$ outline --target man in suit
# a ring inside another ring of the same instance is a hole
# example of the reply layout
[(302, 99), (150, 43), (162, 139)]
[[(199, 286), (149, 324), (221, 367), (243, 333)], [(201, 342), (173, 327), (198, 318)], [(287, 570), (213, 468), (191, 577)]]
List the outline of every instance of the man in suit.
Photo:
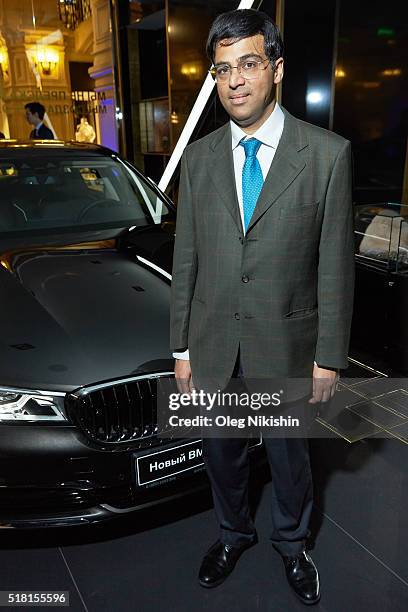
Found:
[[(224, 388), (236, 374), (247, 379), (308, 378), (313, 389), (312, 397), (300, 398), (306, 409), (314, 403), (325, 402), (333, 395), (340, 368), (346, 368), (354, 285), (353, 231), (350, 142), (331, 132), (297, 119), (275, 101), (276, 86), (283, 78), (283, 44), (277, 27), (266, 14), (253, 10), (239, 10), (221, 14), (213, 23), (206, 43), (219, 98), (231, 120), (224, 126), (187, 147), (182, 160), (172, 286), (171, 341), (179, 390), (190, 392), (195, 388)], [(283, 557), (287, 579), (295, 594), (306, 604), (316, 603), (320, 597), (319, 573), (305, 546), (314, 495), (307, 440), (303, 437), (268, 437), (263, 439), (272, 474), (272, 545)], [(257, 542), (257, 536), (248, 507), (248, 441), (244, 439), (203, 437), (203, 456), (211, 484), (216, 515), (220, 526), (219, 540), (205, 554), (199, 573), (199, 583), (206, 588), (219, 585), (230, 574), (242, 552)]]
[(45, 113), (45, 107), (41, 103), (37, 102), (30, 102), (25, 105), (26, 114), (27, 122), (34, 126), (34, 128), (30, 134), (30, 139), (54, 139), (53, 133), (43, 122), (44, 117)]

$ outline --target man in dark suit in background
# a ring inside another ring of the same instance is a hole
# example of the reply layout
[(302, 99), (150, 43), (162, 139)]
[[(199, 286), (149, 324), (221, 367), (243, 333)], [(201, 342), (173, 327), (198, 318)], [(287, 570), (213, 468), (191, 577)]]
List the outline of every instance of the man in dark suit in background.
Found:
[(30, 102), (25, 105), (26, 114), (27, 122), (34, 126), (34, 128), (30, 134), (30, 139), (54, 139), (53, 132), (48, 127), (44, 125), (43, 121), (46, 110), (42, 104), (38, 102)]
[[(181, 392), (206, 387), (209, 380), (223, 390), (236, 372), (247, 379), (306, 378), (313, 384), (313, 398), (305, 397), (305, 408), (332, 397), (340, 368), (346, 368), (352, 309), (354, 278), (353, 230), (350, 142), (331, 132), (297, 119), (275, 101), (276, 86), (283, 78), (283, 44), (277, 27), (266, 14), (253, 10), (236, 10), (218, 16), (211, 28), (206, 46), (220, 99), (231, 120), (224, 126), (187, 147), (182, 160), (172, 284), (171, 347), (176, 358), (175, 373)], [(321, 598), (318, 571), (305, 547), (314, 496), (307, 438), (264, 437), (264, 442), (272, 474), (272, 544), (282, 556), (289, 584), (303, 603), (314, 604)], [(212, 488), (215, 511), (220, 527), (220, 537), (205, 555), (198, 575), (201, 586), (216, 587), (230, 574), (243, 551), (256, 543), (257, 536), (248, 507), (248, 439), (203, 437), (203, 456)]]

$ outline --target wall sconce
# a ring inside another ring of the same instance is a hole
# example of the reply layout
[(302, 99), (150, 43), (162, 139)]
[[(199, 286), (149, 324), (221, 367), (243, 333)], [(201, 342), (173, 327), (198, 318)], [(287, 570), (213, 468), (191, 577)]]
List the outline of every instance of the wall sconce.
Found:
[(59, 59), (58, 52), (51, 49), (45, 48), (37, 51), (35, 59), (36, 59), (36, 64), (40, 67), (43, 74), (48, 75), (53, 71), (58, 63)]
[(172, 124), (178, 124), (179, 120), (178, 115), (176, 111), (173, 111), (171, 114), (170, 120)]
[(202, 67), (200, 63), (196, 63), (190, 62), (192, 63), (188, 63), (182, 64), (181, 69), (181, 74), (192, 80), (197, 80), (201, 79)]
[(0, 72), (1, 72), (3, 76), (8, 76), (8, 57), (6, 52), (2, 49), (0, 51)]
[(394, 69), (386, 69), (381, 72), (382, 75), (385, 76), (400, 76), (402, 72), (401, 69), (397, 68), (392, 68)]

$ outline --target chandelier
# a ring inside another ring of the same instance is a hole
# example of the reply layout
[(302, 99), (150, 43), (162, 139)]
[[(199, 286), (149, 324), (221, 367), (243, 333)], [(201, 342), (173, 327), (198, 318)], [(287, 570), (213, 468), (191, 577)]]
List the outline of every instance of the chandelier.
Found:
[(91, 0), (58, 0), (59, 17), (67, 29), (75, 30), (81, 22), (86, 20), (91, 14)]

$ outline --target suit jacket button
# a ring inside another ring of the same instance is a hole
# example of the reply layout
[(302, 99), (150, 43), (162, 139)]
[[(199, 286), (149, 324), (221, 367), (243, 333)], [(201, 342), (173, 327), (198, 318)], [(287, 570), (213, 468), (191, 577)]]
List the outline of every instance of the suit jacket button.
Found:
[(249, 277), (247, 275), (243, 275), (241, 280), (243, 280), (241, 281), (245, 283), (249, 282)]
[(234, 316), (234, 317), (236, 320), (240, 320), (240, 315), (239, 313), (235, 313)]

